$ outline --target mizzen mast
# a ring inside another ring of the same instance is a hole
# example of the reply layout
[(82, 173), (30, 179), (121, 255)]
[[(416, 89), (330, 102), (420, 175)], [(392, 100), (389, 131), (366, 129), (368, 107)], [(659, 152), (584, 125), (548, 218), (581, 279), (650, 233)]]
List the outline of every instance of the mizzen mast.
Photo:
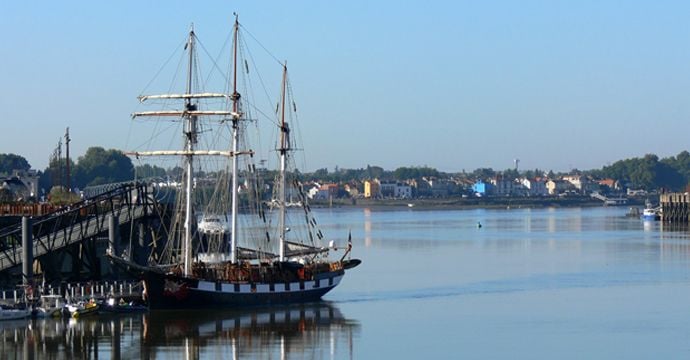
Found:
[(287, 66), (285, 62), (283, 66), (283, 73), (281, 93), (281, 99), (280, 146), (279, 150), (280, 158), (279, 191), (279, 262), (285, 262), (286, 225), (286, 162), (287, 154), (290, 149), (289, 138), (289, 128), (285, 120), (285, 105), (287, 81)]

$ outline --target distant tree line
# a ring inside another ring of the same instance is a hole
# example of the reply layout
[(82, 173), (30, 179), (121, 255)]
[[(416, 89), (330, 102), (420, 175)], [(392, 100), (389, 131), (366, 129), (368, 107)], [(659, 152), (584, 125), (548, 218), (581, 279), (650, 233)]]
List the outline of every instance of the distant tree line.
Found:
[(674, 191), (680, 191), (685, 189), (690, 181), (690, 153), (683, 151), (677, 155), (661, 159), (653, 154), (648, 154), (641, 158), (635, 158), (620, 160), (608, 166), (604, 166), (601, 170), (593, 170), (586, 173), (599, 178), (610, 178), (618, 181), (631, 188), (648, 190), (663, 189)]
[[(685, 190), (690, 180), (690, 152), (682, 151), (678, 155), (660, 159), (655, 154), (648, 154), (643, 157), (620, 160), (603, 168), (586, 171), (573, 170), (569, 173), (578, 173), (600, 179), (610, 178), (618, 181), (626, 187), (648, 190), (663, 189), (674, 191)], [(88, 186), (139, 179), (172, 177), (176, 178), (183, 172), (179, 166), (167, 169), (153, 165), (146, 164), (134, 167), (130, 158), (116, 148), (107, 150), (101, 147), (91, 147), (75, 162), (70, 159), (71, 177), (69, 181), (72, 187), (84, 188)], [(479, 168), (470, 173), (445, 173), (428, 166), (400, 167), (392, 171), (388, 171), (379, 166), (368, 165), (364, 168), (354, 169), (335, 168), (331, 173), (325, 167), (309, 173), (299, 174), (302, 179), (315, 181), (334, 182), (362, 181), (368, 179), (397, 180), (419, 179), (426, 177), (447, 178), (453, 176), (471, 179), (488, 179), (499, 175), (509, 179), (521, 177), (533, 178), (538, 177), (555, 178), (563, 174), (556, 174), (552, 171), (546, 172), (539, 169), (519, 171), (515, 169), (496, 171), (491, 168)], [(48, 167), (39, 173), (40, 177), (39, 186), (48, 192), (55, 185), (66, 186), (66, 159), (52, 159)], [(0, 174), (10, 175), (14, 170), (30, 170), (30, 165), (24, 157), (14, 154), (0, 154)], [(263, 170), (265, 180), (270, 180), (275, 175), (275, 171)], [(198, 175), (212, 177), (219, 175), (210, 173)]]

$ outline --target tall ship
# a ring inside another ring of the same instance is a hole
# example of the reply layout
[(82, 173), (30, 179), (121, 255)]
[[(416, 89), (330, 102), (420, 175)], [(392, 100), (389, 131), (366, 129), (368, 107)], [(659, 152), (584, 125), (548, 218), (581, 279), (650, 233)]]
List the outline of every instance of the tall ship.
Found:
[[(250, 76), (250, 64), (254, 64), (254, 59), (241, 59), (247, 52), (240, 24), (235, 16), (228, 76), (222, 76), (226, 89), (220, 92), (209, 92), (201, 88), (207, 75), (200, 74), (197, 52), (199, 41), (192, 26), (185, 41), (183, 54), (185, 73), (184, 93), (139, 96), (140, 103), (158, 106), (155, 110), (134, 112), (131, 116), (140, 122), (155, 121), (177, 128), (177, 137), (182, 139), (181, 150), (135, 150), (127, 154), (137, 159), (160, 159), (177, 161), (181, 179), (167, 182), (169, 191), (175, 194), (168, 227), (158, 237), (166, 238), (164, 247), (153, 252), (146, 265), (138, 265), (126, 257), (110, 252), (109, 257), (115, 264), (141, 276), (144, 284), (144, 296), (152, 309), (227, 308), (316, 301), (339, 284), (348, 270), (360, 264), (360, 260), (351, 258), (351, 236), (339, 246), (325, 238), (313, 215), (294, 161), (295, 143), (291, 120), (296, 118), (286, 63), (275, 60), (282, 72), (280, 94), (269, 111), (258, 110), (256, 102), (248, 102), (240, 92), (240, 80)], [(251, 133), (262, 125), (257, 117), (265, 117), (277, 136), (274, 142), (275, 171), (257, 167), (254, 163), (257, 154), (250, 146)], [(335, 251), (343, 251), (336, 259), (330, 259), (329, 254)], [(164, 125), (156, 125), (156, 132), (161, 133)], [(251, 93), (251, 86), (242, 85)], [(220, 67), (213, 61), (215, 71)]]

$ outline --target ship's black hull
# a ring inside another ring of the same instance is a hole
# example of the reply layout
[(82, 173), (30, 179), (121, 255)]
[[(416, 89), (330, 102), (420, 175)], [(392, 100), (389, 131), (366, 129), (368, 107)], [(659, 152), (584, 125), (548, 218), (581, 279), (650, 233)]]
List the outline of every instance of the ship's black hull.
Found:
[(212, 282), (168, 274), (164, 274), (154, 271), (145, 271), (144, 277), (146, 297), (151, 309), (189, 309), (212, 308), (237, 308), (311, 302), (318, 300), (337, 285), (344, 275), (344, 271), (340, 270), (321, 274), (314, 280), (285, 283), (268, 284), (264, 283), (238, 283)]

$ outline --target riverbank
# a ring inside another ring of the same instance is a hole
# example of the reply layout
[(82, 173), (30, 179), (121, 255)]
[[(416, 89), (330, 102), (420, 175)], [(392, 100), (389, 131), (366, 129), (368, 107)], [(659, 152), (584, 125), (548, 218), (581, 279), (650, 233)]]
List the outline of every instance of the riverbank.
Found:
[[(476, 208), (499, 209), (522, 208), (575, 207), (595, 207), (604, 206), (602, 201), (586, 196), (571, 196), (569, 197), (482, 197), (462, 198), (458, 197), (446, 198), (402, 199), (347, 199), (317, 200), (310, 201), (311, 207), (356, 207), (380, 209), (399, 209), (406, 208), (416, 210), (435, 209), (469, 209)], [(625, 206), (644, 206), (644, 199), (631, 198)]]

